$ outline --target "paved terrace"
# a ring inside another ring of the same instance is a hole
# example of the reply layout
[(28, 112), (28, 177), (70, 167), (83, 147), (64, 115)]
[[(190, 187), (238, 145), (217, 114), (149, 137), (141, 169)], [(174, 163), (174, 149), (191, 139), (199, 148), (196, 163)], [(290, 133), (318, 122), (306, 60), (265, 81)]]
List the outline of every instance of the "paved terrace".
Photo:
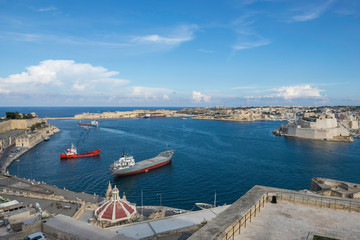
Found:
[(326, 236), (338, 239), (351, 239), (355, 240), (360, 239), (360, 215), (358, 212), (354, 212), (309, 206), (282, 201), (275, 204), (267, 203), (264, 207), (247, 227), (243, 229), (240, 235), (236, 235), (234, 239), (237, 240), (243, 240), (286, 239), (290, 240), (305, 239), (312, 239), (310, 236), (315, 235)]
[[(326, 197), (310, 193), (302, 192), (259, 186), (254, 186), (251, 190), (211, 221), (191, 236), (188, 240), (215, 240), (244, 239), (307, 239), (311, 234), (316, 233), (327, 236), (340, 236), (340, 239), (360, 239), (360, 200), (346, 199), (334, 197)], [(275, 194), (279, 203), (275, 204), (268, 202)], [(335, 221), (335, 223), (327, 228), (328, 221)], [(323, 221), (316, 224), (312, 224), (320, 219)], [(335, 214), (333, 218), (329, 216)], [(332, 232), (330, 227), (334, 227)], [(290, 227), (295, 230), (289, 230)]]

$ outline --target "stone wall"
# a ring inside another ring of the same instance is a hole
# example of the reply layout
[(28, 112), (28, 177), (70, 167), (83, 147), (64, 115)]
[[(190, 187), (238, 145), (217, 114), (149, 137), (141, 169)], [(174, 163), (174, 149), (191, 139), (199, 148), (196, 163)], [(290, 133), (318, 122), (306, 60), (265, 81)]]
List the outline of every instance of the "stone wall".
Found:
[(37, 123), (39, 123), (43, 122), (47, 123), (48, 122), (44, 119), (38, 118), (34, 118), (32, 119), (27, 119), (13, 120), (9, 120), (11, 121), (11, 125), (12, 129), (25, 129), (29, 128), (33, 125)]
[(4, 121), (0, 122), (0, 133), (2, 133), (7, 132), (12, 130), (11, 120), (6, 120), (8, 121)]
[(39, 118), (35, 118), (31, 119), (16, 119), (0, 122), (0, 133), (2, 133), (17, 129), (25, 129), (29, 128), (34, 124), (44, 122), (48, 123), (47, 122), (45, 119)]

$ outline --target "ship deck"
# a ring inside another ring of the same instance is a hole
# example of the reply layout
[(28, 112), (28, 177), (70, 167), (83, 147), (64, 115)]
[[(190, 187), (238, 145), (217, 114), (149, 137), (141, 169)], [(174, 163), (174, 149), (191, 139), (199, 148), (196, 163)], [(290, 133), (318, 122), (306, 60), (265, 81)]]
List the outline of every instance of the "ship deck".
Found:
[(171, 158), (174, 152), (175, 151), (166, 151), (168, 152), (163, 152), (158, 155), (158, 156), (148, 159), (138, 162), (136, 162), (135, 166), (140, 166), (150, 164), (156, 163), (160, 162), (165, 161)]

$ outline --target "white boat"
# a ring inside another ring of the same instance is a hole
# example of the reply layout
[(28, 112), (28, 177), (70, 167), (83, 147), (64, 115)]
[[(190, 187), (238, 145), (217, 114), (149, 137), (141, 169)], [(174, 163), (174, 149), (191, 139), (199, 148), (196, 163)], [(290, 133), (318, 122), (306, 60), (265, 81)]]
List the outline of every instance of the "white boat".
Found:
[(213, 204), (203, 203), (195, 203), (195, 205), (199, 208), (203, 210), (212, 208), (216, 207), (216, 193), (215, 191), (214, 198), (214, 204), (212, 205)]

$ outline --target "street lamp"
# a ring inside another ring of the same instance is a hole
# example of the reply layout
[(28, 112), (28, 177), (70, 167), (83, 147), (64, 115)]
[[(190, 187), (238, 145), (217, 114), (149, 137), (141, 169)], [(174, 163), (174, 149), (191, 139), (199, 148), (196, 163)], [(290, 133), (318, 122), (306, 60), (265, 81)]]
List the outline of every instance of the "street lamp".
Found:
[(17, 159), (16, 161), (18, 162), (18, 172), (17, 177), (19, 177), (19, 161), (21, 160)]
[(158, 193), (156, 194), (160, 196), (160, 205), (159, 206), (163, 205), (162, 204), (162, 198), (161, 193)]

